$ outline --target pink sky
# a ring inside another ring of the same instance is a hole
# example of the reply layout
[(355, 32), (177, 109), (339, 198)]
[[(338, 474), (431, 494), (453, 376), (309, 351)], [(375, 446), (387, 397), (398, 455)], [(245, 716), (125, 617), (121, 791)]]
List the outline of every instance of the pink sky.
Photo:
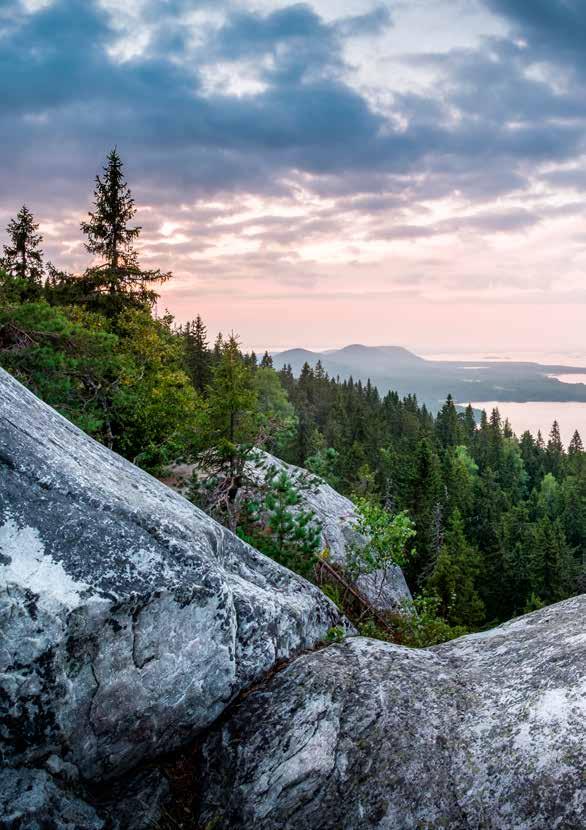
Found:
[(551, 0), (546, 7), (516, 0), (312, 0), (202, 0), (196, 4), (155, 0), (87, 0), (7, 0), (0, 11), (0, 150), (5, 161), (0, 189), (0, 230), (25, 200), (41, 222), (45, 253), (58, 267), (81, 271), (88, 263), (78, 225), (91, 205), (92, 181), (110, 147), (118, 144), (138, 206), (137, 222), (143, 227), (139, 253), (145, 266), (172, 270), (176, 277), (162, 289), (161, 304), (183, 321), (200, 312), (211, 332), (235, 330), (249, 348), (332, 347), (352, 342), (404, 345), (419, 351), (586, 350), (583, 321), (586, 317), (586, 111), (584, 107), (586, 6)]

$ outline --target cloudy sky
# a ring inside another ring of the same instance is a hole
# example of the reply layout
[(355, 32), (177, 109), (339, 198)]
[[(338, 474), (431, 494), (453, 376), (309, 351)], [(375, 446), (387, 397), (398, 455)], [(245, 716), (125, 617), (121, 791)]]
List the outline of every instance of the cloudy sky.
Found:
[(109, 148), (118, 145), (139, 209), (143, 263), (172, 269), (176, 278), (164, 288), (162, 303), (182, 320), (201, 312), (211, 331), (236, 329), (246, 345), (330, 347), (351, 342), (400, 344), (423, 350), (586, 349), (586, 3), (579, 0), (371, 0), (81, 0), (0, 0), (0, 227), (26, 202), (41, 222), (46, 253), (58, 266), (81, 270), (87, 263), (78, 224), (90, 205), (93, 178)]

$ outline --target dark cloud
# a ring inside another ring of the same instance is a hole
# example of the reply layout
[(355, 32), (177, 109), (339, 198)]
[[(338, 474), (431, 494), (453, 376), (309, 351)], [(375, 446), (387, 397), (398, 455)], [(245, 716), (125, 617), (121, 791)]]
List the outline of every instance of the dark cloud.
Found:
[(483, 0), (492, 11), (505, 17), (514, 25), (516, 34), (526, 40), (534, 58), (546, 59), (555, 64), (564, 64), (572, 73), (586, 71), (586, 54), (583, 47), (586, 42), (586, 6), (582, 0)]
[[(50, 7), (20, 19), (18, 26), (5, 38), (0, 56), (0, 149), (4, 157), (12, 159), (5, 187), (9, 190), (25, 177), (50, 190), (55, 181), (75, 181), (84, 162), (92, 170), (107, 148), (116, 142), (147, 187), (150, 181), (185, 192), (244, 189), (275, 192), (280, 174), (293, 169), (320, 171), (373, 167), (395, 154), (390, 142), (379, 137), (385, 122), (362, 97), (335, 76), (341, 65), (339, 35), (335, 26), (327, 26), (308, 6), (298, 5), (269, 15), (234, 13), (200, 55), (163, 54), (156, 39), (145, 55), (122, 63), (113, 61), (107, 49), (118, 37), (108, 16), (93, 3), (80, 4), (71, 0), (57, 0)], [(272, 68), (266, 71), (267, 89), (259, 94), (242, 98), (227, 94), (203, 95), (196, 61), (261, 55), (263, 49), (276, 53)], [(386, 18), (346, 20), (347, 29), (385, 24)], [(166, 17), (165, 31), (173, 31), (172, 18)], [(277, 49), (285, 41), (291, 48)]]
[[(404, 239), (445, 232), (445, 228), (424, 229), (400, 213), (409, 203), (421, 215), (423, 202), (455, 195), (478, 204), (522, 191), (538, 176), (551, 185), (572, 178), (578, 184), (584, 175), (550, 169), (578, 158), (585, 149), (583, 91), (578, 85), (560, 88), (527, 72), (540, 55), (564, 62), (577, 53), (586, 18), (586, 8), (576, 2), (484, 0), (491, 8), (511, 20), (512, 37), (487, 40), (479, 49), (416, 57), (419, 65), (429, 64), (438, 80), (429, 94), (392, 94), (387, 111), (375, 110), (366, 96), (349, 84), (343, 48), (347, 39), (380, 33), (393, 23), (385, 4), (368, 13), (327, 22), (307, 4), (294, 4), (268, 14), (232, 9), (226, 3), (151, 0), (143, 5), (141, 22), (150, 35), (145, 51), (124, 61), (113, 59), (111, 48), (122, 36), (115, 20), (94, 1), (56, 0), (48, 7), (27, 15), (17, 3), (2, 4), (0, 17), (0, 150), (4, 163), (0, 194), (0, 208), (13, 211), (24, 199), (50, 215), (84, 206), (97, 165), (114, 143), (120, 147), (138, 198), (155, 206), (225, 194), (291, 195), (291, 181), (336, 204), (331, 213), (314, 215), (307, 221), (264, 222), (258, 234), (273, 235), (276, 244), (294, 244), (294, 239), (337, 233), (344, 216), (393, 214), (387, 238)], [(217, 64), (253, 63), (261, 86), (254, 94), (241, 95), (207, 90), (204, 75)], [(523, 229), (536, 220), (531, 213), (486, 213), (460, 222), (457, 228), (488, 232)], [(201, 22), (194, 38), (186, 14), (223, 5), (225, 22), (215, 27)], [(202, 237), (216, 234), (213, 224), (202, 228)], [(527, 39), (527, 48), (515, 41), (520, 32)]]

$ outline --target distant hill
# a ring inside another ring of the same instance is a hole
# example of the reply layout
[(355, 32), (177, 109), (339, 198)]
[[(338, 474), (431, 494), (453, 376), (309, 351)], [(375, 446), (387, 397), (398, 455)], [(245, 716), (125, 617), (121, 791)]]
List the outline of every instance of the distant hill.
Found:
[(331, 375), (340, 372), (343, 377), (354, 371), (359, 376), (392, 372), (397, 370), (410, 369), (424, 365), (428, 362), (403, 347), (391, 346), (371, 347), (358, 344), (353, 344), (340, 349), (323, 352), (315, 352), (300, 348), (285, 351), (273, 356), (275, 364), (279, 367), (287, 364), (291, 365), (295, 375), (299, 372), (306, 361), (313, 367), (319, 360)]
[(563, 383), (548, 375), (557, 374), (585, 373), (585, 368), (540, 365), (535, 363), (500, 362), (496, 361), (457, 362), (427, 360), (400, 346), (367, 346), (360, 344), (352, 344), (342, 348), (320, 352), (297, 348), (273, 354), (273, 362), (277, 369), (290, 364), (295, 375), (299, 375), (305, 362), (314, 367), (319, 360), (330, 376), (366, 381), (370, 378), (382, 394), (394, 389), (401, 395), (414, 394), (434, 412), (450, 393), (457, 402), (480, 401), (586, 401), (586, 385)]

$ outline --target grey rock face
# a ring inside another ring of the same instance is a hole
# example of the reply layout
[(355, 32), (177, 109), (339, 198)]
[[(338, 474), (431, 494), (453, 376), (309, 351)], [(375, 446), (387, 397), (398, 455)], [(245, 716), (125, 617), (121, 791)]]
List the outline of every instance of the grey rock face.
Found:
[[(322, 526), (322, 544), (328, 550), (332, 561), (343, 566), (346, 561), (348, 547), (351, 543), (360, 547), (366, 545), (366, 538), (356, 531), (354, 527), (357, 517), (355, 507), (352, 501), (339, 493), (322, 479), (312, 476), (317, 483), (317, 487), (302, 493), (303, 509), (313, 511)], [(402, 602), (412, 598), (401, 568), (394, 566), (383, 573), (379, 571), (360, 577), (355, 584), (371, 603), (381, 610), (391, 610), (399, 608)], [(250, 466), (251, 474), (261, 477), (263, 469), (271, 466), (285, 471), (294, 479), (299, 476), (307, 475), (306, 471), (286, 463), (267, 453), (263, 453), (259, 455), (262, 465), (261, 469)]]
[[(256, 484), (262, 484), (268, 468), (284, 471), (294, 480), (310, 477), (316, 486), (308, 490), (300, 489), (301, 509), (312, 511), (322, 526), (322, 546), (329, 551), (331, 561), (342, 566), (346, 563), (349, 545), (365, 546), (367, 539), (354, 529), (357, 517), (354, 504), (317, 476), (311, 475), (304, 469), (291, 465), (264, 451), (256, 450), (256, 459), (245, 466), (248, 479)], [(355, 585), (378, 610), (395, 610), (400, 608), (403, 602), (412, 598), (401, 568), (394, 566), (383, 572), (379, 571), (360, 577)], [(197, 468), (192, 464), (180, 464), (170, 467), (171, 476), (165, 481), (178, 492), (186, 492), (190, 480)]]
[(0, 771), (0, 826), (6, 830), (75, 830), (102, 830), (105, 826), (105, 822), (99, 818), (94, 809), (75, 796), (59, 788), (44, 770), (15, 769), (8, 768)]
[(254, 828), (258, 830), (354, 830), (358, 828), (476, 830), (581, 830), (586, 824), (586, 596), (537, 612), (482, 635), (473, 635), (429, 650), (417, 651), (358, 637), (299, 659), (236, 707), (223, 727), (215, 729), (204, 746), (206, 770), (202, 822), (216, 820), (218, 828)]
[(108, 779), (183, 743), (211, 723), (241, 689), (263, 676), (279, 660), (313, 645), (341, 620), (334, 606), (313, 586), (255, 551), (168, 488), (86, 436), (0, 369), (0, 692), (0, 749), (3, 766), (36, 767), (63, 762), (70, 776), (86, 780)]

